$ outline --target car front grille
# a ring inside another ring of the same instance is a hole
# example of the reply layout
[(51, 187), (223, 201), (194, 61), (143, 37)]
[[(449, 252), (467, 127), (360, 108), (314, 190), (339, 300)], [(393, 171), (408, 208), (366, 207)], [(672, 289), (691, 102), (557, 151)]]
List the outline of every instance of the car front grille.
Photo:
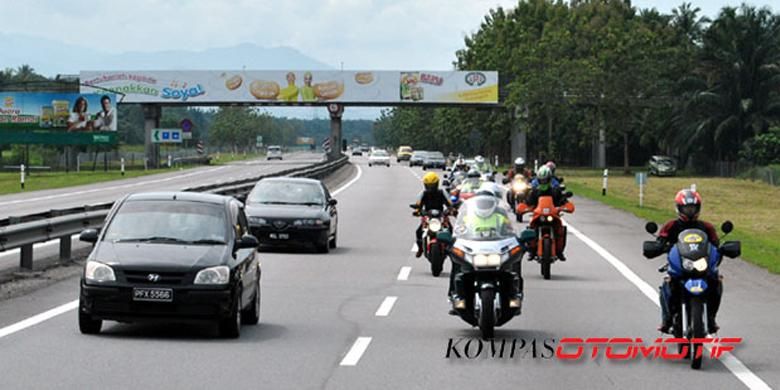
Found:
[[(160, 285), (179, 285), (183, 284), (187, 274), (183, 272), (166, 272), (144, 271), (132, 271), (127, 270), (123, 271), (125, 278), (128, 283), (137, 284)], [(155, 275), (158, 277), (151, 276), (149, 275)]]

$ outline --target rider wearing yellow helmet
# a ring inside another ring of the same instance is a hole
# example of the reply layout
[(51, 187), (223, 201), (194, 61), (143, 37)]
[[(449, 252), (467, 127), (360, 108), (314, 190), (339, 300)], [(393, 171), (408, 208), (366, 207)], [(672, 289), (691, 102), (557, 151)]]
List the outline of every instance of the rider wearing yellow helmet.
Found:
[[(431, 210), (438, 210), (442, 212), (447, 208), (453, 207), (446, 192), (439, 188), (439, 178), (437, 174), (433, 172), (428, 172), (423, 177), (422, 181), (425, 189), (419, 194), (416, 203), (416, 208), (418, 213), (425, 213)], [(416, 231), (416, 238), (417, 248), (416, 257), (421, 257), (423, 252), (422, 233), (422, 225), (419, 225)]]

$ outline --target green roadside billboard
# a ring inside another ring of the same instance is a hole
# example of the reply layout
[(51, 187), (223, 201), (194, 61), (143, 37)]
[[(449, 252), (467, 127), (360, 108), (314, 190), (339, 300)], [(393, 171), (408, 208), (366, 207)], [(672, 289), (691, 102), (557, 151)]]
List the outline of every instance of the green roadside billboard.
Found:
[(117, 116), (114, 94), (45, 93), (0, 92), (0, 144), (84, 145), (101, 144), (116, 144)]

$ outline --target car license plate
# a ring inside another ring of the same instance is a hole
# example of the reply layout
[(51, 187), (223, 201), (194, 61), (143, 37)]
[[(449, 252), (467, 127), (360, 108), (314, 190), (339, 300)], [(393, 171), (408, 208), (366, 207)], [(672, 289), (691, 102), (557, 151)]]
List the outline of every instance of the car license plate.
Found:
[(173, 298), (173, 289), (157, 288), (133, 288), (133, 301), (143, 301), (166, 302), (172, 302)]
[(272, 239), (284, 240), (288, 240), (289, 238), (289, 234), (287, 233), (272, 233), (268, 236)]

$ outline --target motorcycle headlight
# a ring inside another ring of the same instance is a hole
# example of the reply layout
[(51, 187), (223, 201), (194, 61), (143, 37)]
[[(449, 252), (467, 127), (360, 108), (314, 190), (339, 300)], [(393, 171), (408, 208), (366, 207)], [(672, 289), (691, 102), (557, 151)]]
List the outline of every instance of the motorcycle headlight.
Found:
[(479, 254), (474, 256), (473, 261), (473, 265), (478, 268), (487, 268), (496, 267), (500, 266), (501, 260), (501, 255), (497, 254)]
[(261, 225), (265, 225), (267, 224), (267, 220), (263, 218), (254, 216), (249, 216), (248, 219), (250, 224)]
[(428, 229), (433, 232), (437, 232), (441, 230), (442, 224), (440, 220), (436, 219), (430, 219), (428, 222)]
[(553, 221), (553, 217), (551, 216), (547, 216), (547, 220), (548, 222), (552, 222)]
[(99, 262), (93, 261), (87, 261), (85, 268), (85, 279), (92, 282), (107, 282), (116, 281), (115, 273), (111, 267), (105, 264)]
[(526, 184), (523, 182), (515, 182), (514, 184), (513, 182), (512, 188), (514, 192), (524, 192), (526, 188)]
[(214, 267), (207, 268), (198, 272), (194, 280), (194, 284), (208, 284), (217, 285), (228, 284), (230, 277), (230, 269), (226, 266), (216, 266)]
[(704, 257), (692, 262), (692, 268), (699, 272), (703, 272), (707, 270), (708, 266), (707, 258)]

